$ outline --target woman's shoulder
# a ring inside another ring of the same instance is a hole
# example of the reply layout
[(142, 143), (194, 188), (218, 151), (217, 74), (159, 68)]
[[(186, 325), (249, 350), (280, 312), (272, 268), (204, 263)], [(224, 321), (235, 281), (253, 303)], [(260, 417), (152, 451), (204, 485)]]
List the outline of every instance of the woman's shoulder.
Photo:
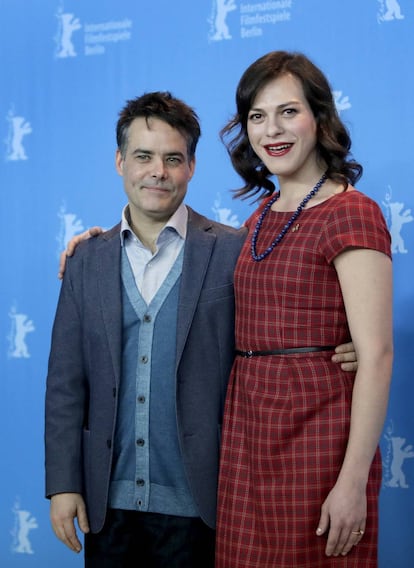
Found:
[(374, 199), (358, 189), (352, 186), (348, 186), (348, 188), (342, 192), (336, 194), (326, 202), (332, 212), (336, 212), (337, 215), (342, 213), (345, 210), (351, 213), (354, 211), (367, 212), (369, 211), (376, 215), (383, 215), (379, 204)]
[(390, 245), (390, 236), (384, 216), (379, 205), (375, 200), (352, 186), (345, 191), (334, 196), (330, 200), (328, 213), (324, 218), (321, 234), (320, 245), (323, 249), (329, 261), (342, 251), (349, 247), (370, 248), (384, 252), (389, 255)]
[(347, 189), (339, 193), (338, 193), (333, 197), (337, 198), (341, 198), (344, 203), (357, 203), (371, 205), (373, 204), (378, 205), (376, 201), (365, 193), (351, 185), (348, 185)]

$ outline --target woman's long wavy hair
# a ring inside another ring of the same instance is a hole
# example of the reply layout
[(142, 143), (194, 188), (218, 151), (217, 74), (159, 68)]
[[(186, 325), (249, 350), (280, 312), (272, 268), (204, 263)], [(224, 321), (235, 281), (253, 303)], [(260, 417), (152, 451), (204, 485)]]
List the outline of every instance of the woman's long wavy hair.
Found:
[(363, 168), (350, 156), (351, 140), (348, 132), (338, 115), (330, 86), (324, 74), (303, 54), (294, 52), (274, 51), (263, 56), (250, 65), (240, 79), (236, 93), (236, 103), (237, 113), (220, 132), (220, 136), (227, 149), (236, 172), (241, 176), (245, 183), (243, 187), (234, 191), (235, 197), (245, 198), (259, 194), (258, 199), (272, 194), (276, 188), (270, 178), (272, 174), (254, 152), (250, 144), (247, 133), (247, 125), (248, 115), (260, 90), (271, 81), (288, 74), (296, 77), (300, 82), (317, 124), (317, 144), (316, 149), (318, 158), (327, 165), (327, 177), (343, 185), (344, 189), (350, 184), (354, 184), (361, 177)]

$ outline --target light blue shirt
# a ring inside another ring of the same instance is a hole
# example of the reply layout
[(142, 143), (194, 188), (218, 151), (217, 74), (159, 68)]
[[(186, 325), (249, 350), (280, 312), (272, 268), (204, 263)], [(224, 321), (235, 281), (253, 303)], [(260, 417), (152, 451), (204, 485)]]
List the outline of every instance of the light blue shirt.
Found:
[(124, 246), (131, 266), (137, 287), (147, 304), (153, 299), (175, 262), (184, 244), (187, 230), (188, 211), (186, 206), (182, 203), (160, 232), (156, 242), (156, 250), (154, 254), (146, 248), (132, 230), (129, 221), (129, 205), (125, 207), (122, 213), (121, 228), (121, 246)]

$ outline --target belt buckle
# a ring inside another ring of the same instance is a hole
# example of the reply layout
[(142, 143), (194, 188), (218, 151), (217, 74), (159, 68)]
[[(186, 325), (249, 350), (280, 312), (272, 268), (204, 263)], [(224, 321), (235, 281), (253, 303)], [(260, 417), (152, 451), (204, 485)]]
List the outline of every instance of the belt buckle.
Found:
[(248, 358), (252, 358), (253, 356), (253, 351), (251, 350), (247, 350), (249, 351), (246, 351), (245, 357)]

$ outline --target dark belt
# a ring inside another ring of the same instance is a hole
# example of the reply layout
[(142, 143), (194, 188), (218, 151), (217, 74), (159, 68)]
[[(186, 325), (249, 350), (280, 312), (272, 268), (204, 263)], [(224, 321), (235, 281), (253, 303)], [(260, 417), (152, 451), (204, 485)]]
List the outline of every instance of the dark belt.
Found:
[(314, 347), (306, 347), (292, 348), (272, 350), (262, 351), (254, 351), (250, 350), (246, 351), (236, 350), (236, 354), (245, 358), (249, 358), (257, 356), (278, 355), (290, 354), (299, 353), (318, 352), (323, 351), (330, 351), (335, 349), (335, 346), (316, 346)]

